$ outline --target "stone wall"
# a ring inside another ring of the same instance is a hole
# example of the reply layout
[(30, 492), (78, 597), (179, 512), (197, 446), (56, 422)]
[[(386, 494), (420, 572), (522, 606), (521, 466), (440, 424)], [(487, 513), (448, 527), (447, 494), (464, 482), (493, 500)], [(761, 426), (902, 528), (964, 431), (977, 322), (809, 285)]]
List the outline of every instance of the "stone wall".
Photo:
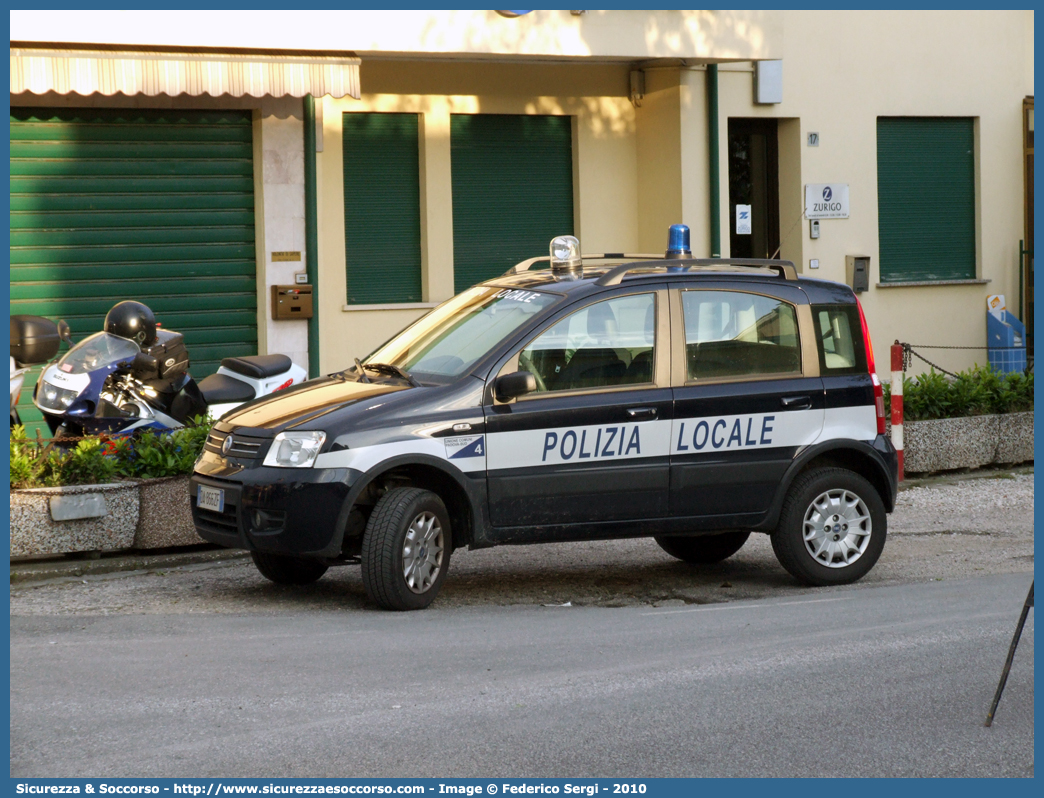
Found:
[(905, 473), (921, 473), (980, 467), (993, 464), (1015, 464), (1033, 461), (1034, 422), (1032, 411), (1008, 414), (975, 416), (959, 418), (906, 422), (903, 426)]
[(14, 557), (82, 552), (101, 552), (134, 549), (143, 550), (200, 544), (204, 542), (198, 535), (192, 522), (188, 493), (188, 476), (108, 484), (15, 490), (10, 493), (10, 556)]
[[(10, 497), (10, 553), (11, 557), (93, 551), (110, 551), (131, 548), (139, 520), (139, 487), (136, 482), (101, 485), (88, 485), (59, 488), (42, 488), (12, 491)], [(55, 516), (61, 518), (60, 503), (74, 497), (85, 507), (80, 517), (68, 520), (55, 520)]]

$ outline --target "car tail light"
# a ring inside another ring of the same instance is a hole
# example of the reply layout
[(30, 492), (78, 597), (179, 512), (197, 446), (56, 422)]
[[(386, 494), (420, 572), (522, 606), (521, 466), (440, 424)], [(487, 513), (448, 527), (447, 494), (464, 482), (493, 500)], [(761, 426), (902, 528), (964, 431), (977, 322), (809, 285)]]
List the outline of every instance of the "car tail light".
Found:
[(877, 433), (883, 435), (886, 431), (886, 422), (883, 389), (882, 385), (876, 373), (876, 368), (870, 335), (864, 312), (858, 297), (856, 297), (857, 307), (858, 307), (869, 374), (872, 379), (874, 390), (875, 407), (877, 419)]

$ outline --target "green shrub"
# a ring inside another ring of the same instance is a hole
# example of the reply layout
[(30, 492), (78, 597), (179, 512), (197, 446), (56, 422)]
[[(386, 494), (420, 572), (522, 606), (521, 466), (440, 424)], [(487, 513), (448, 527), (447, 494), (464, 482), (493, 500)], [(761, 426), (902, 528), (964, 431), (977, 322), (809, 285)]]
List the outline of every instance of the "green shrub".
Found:
[[(947, 377), (933, 369), (912, 379), (904, 379), (903, 389), (904, 421), (915, 421), (1024, 411), (1033, 409), (1033, 373), (1016, 373), (1002, 375), (989, 367), (977, 366), (957, 374), (956, 378)], [(886, 409), (890, 404), (890, 386), (885, 386)]]
[(105, 456), (103, 445), (98, 438), (88, 438), (78, 442), (75, 448), (61, 456), (59, 452), (52, 449), (52, 453), (59, 456), (58, 466), (60, 475), (60, 484), (66, 485), (81, 484), (101, 484), (113, 481), (116, 474), (116, 463), (113, 458)]
[(36, 461), (37, 454), (34, 447), (30, 447), (25, 432), (24, 426), (16, 426), (11, 430), (10, 445), (10, 471), (12, 488), (28, 487), (35, 482), (37, 470)]
[(110, 450), (116, 459), (118, 472), (121, 476), (140, 478), (154, 478), (187, 474), (191, 473), (195, 462), (202, 450), (211, 426), (209, 420), (198, 418), (192, 420), (191, 425), (168, 433), (162, 432), (144, 431), (131, 438), (118, 439), (112, 442)]
[(78, 441), (74, 447), (64, 448), (59, 444), (29, 439), (21, 425), (12, 429), (10, 440), (10, 488), (23, 488), (106, 483), (120, 479), (149, 478), (183, 475), (191, 472), (210, 431), (211, 420), (197, 417), (187, 427), (167, 433), (147, 430), (113, 439), (90, 437)]

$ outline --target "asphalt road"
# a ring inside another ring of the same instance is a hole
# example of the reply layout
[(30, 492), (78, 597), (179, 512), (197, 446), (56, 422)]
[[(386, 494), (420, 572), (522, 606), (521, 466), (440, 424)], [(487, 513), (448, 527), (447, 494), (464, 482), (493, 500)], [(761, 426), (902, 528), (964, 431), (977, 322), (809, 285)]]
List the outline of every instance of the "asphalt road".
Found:
[(993, 728), (982, 726), (1031, 576), (1025, 573), (899, 585), (854, 587), (807, 594), (676, 607), (460, 606), (407, 614), (310, 608), (294, 613), (14, 615), (11, 620), (11, 776), (93, 777), (468, 776), (1033, 776), (1033, 616), (1032, 612)]

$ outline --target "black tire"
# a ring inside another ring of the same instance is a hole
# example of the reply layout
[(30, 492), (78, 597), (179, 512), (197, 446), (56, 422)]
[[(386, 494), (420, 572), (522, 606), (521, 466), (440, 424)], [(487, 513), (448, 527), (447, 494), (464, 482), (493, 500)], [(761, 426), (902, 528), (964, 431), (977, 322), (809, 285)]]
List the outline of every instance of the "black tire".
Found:
[[(367, 524), (361, 547), (362, 575), (366, 592), (372, 600), (383, 608), (401, 611), (423, 609), (430, 605), (437, 595), (449, 566), (452, 542), (448, 513), (442, 500), (430, 491), (409, 487), (389, 490), (376, 504)], [(435, 519), (428, 530), (442, 529), (429, 542), (436, 547), (441, 533), (441, 548), (435, 551), (425, 546), (415, 552), (430, 571), (414, 571), (411, 578), (416, 580), (412, 587), (405, 573), (404, 558), (408, 534), (416, 522), (423, 526), (431, 516)]]
[(264, 577), (275, 583), (283, 585), (305, 585), (313, 583), (323, 576), (328, 569), (327, 565), (317, 560), (253, 551), (251, 555), (255, 566)]
[[(887, 517), (883, 501), (875, 488), (863, 476), (842, 468), (821, 468), (799, 475), (791, 487), (782, 508), (778, 525), (771, 535), (773, 549), (780, 564), (793, 576), (805, 584), (816, 586), (838, 585), (855, 582), (869, 572), (879, 558), (884, 546), (887, 533)], [(834, 492), (836, 501), (847, 503), (853, 496), (859, 500), (867, 512), (868, 519), (850, 525), (846, 522), (862, 516), (857, 504), (848, 518), (843, 514), (829, 516), (823, 513), (810, 516), (810, 529), (814, 530), (820, 518), (825, 519), (827, 532), (812, 539), (806, 544), (804, 533), (806, 515), (813, 513), (813, 503)], [(825, 544), (824, 552), (817, 557), (812, 550)]]
[(659, 536), (654, 538), (657, 544), (668, 554), (680, 560), (695, 564), (713, 564), (728, 558), (740, 550), (749, 537), (750, 531), (734, 531), (718, 534), (693, 537)]

